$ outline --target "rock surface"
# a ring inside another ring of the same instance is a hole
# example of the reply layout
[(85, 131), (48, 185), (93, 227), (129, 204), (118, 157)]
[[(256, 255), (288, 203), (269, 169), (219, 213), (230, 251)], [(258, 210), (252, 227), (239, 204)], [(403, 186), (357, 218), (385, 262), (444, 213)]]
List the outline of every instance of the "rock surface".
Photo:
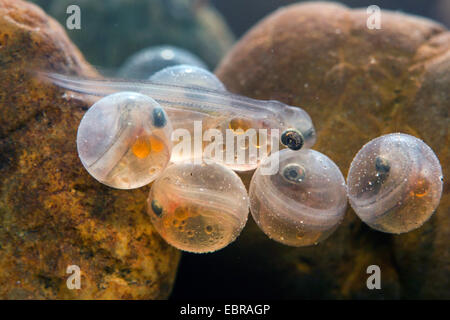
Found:
[[(76, 145), (76, 132), (78, 124), (87, 107), (82, 101), (63, 95), (64, 92), (39, 81), (28, 71), (38, 68), (85, 76), (92, 75), (93, 71), (59, 25), (36, 6), (20, 0), (0, 0), (0, 175), (1, 179), (0, 192), (0, 299), (162, 299), (168, 297), (172, 287), (180, 254), (158, 236), (145, 212), (145, 200), (148, 190), (124, 191), (112, 190), (97, 183), (83, 168), (77, 156)], [(69, 290), (66, 285), (68, 265), (78, 265), (81, 270), (81, 290)]]
[(105, 1), (79, 0), (33, 0), (44, 8), (64, 26), (68, 17), (66, 10), (69, 5), (79, 5), (81, 12), (81, 30), (73, 30), (67, 31), (70, 37), (83, 53), (89, 62), (97, 66), (113, 68), (119, 66), (129, 57), (141, 49), (157, 45), (173, 45), (187, 50), (197, 55), (211, 67), (215, 67), (234, 41), (234, 37), (219, 13), (205, 1), (199, 0), (127, 0)]
[[(400, 131), (422, 138), (437, 154), (444, 170), (445, 184), (442, 200), (436, 214), (422, 228), (407, 234), (394, 236), (373, 231), (361, 223), (353, 211), (348, 209), (345, 220), (335, 234), (318, 246), (306, 248), (291, 248), (280, 245), (266, 238), (254, 223), (249, 223), (237, 243), (212, 257), (204, 257), (195, 266), (188, 256), (183, 264), (175, 293), (178, 298), (183, 296), (182, 287), (193, 285), (183, 276), (193, 265), (206, 284), (216, 281), (216, 289), (220, 296), (235, 293), (234, 297), (294, 298), (450, 298), (450, 200), (448, 178), (450, 174), (449, 160), (450, 54), (450, 32), (437, 23), (417, 17), (385, 11), (381, 12), (382, 30), (369, 30), (366, 26), (366, 10), (351, 10), (335, 3), (305, 3), (280, 9), (262, 21), (243, 37), (221, 63), (216, 73), (230, 91), (260, 99), (277, 99), (289, 104), (301, 106), (311, 115), (318, 131), (318, 141), (314, 148), (326, 154), (337, 163), (345, 177), (354, 154), (368, 141), (383, 134)], [(366, 268), (373, 264), (381, 266), (382, 290), (368, 290)], [(199, 298), (206, 286), (198, 285)], [(208, 267), (198, 269), (201, 262)], [(221, 274), (221, 279), (214, 278), (214, 274)]]

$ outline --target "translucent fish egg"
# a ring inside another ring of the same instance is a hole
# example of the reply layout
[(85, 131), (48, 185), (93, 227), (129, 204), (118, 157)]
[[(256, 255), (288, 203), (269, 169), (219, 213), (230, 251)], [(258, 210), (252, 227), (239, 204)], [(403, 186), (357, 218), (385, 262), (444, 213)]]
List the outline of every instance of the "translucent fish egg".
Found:
[(146, 79), (154, 73), (167, 67), (182, 64), (186, 64), (206, 69), (208, 67), (198, 57), (186, 50), (171, 46), (156, 46), (143, 49), (139, 51), (127, 59), (124, 64), (120, 69), (118, 73), (118, 77), (123, 78), (142, 79)]
[(153, 184), (148, 199), (148, 213), (156, 229), (168, 243), (181, 250), (197, 253), (213, 252), (226, 246), (236, 239), (246, 224), (248, 213), (248, 198), (246, 190), (240, 178), (230, 169), (216, 163), (206, 164), (196, 164), (185, 162), (170, 165)]
[(77, 136), (77, 146), (80, 159), (87, 171), (100, 182), (111, 187), (122, 189), (131, 189), (143, 186), (153, 181), (166, 166), (170, 158), (171, 150), (170, 136), (172, 129), (166, 114), (159, 104), (149, 97), (141, 94), (130, 92), (121, 92), (104, 97), (97, 102), (86, 112), (79, 126)]
[(197, 66), (189, 65), (182, 64), (182, 65), (171, 66), (163, 69), (157, 72), (150, 77), (149, 80), (157, 82), (175, 85), (188, 86), (194, 86), (206, 88), (214, 90), (219, 90), (224, 91), (226, 90), (223, 84), (214, 74), (207, 70), (203, 68)]
[(265, 159), (255, 173), (252, 179), (249, 192), (251, 213), (258, 226), (272, 239), (281, 243), (292, 246), (307, 246), (315, 244), (327, 238), (337, 228), (345, 213), (347, 201), (345, 181), (339, 169), (332, 160), (319, 152), (309, 149), (298, 151), (284, 149)]
[(422, 140), (406, 134), (397, 133), (381, 136), (364, 145), (352, 161), (347, 178), (349, 199), (351, 205), (358, 216), (367, 224), (374, 229), (384, 232), (397, 234), (411, 231), (419, 227), (430, 218), (439, 203), (443, 186), (442, 170), (438, 159), (432, 150)]

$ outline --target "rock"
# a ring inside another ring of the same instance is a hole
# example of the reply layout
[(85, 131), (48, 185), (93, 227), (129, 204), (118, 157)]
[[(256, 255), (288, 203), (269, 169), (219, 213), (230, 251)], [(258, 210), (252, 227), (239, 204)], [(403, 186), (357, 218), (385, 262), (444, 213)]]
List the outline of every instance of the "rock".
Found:
[[(120, 191), (104, 187), (89, 176), (78, 159), (75, 142), (77, 126), (88, 106), (53, 86), (39, 81), (30, 71), (37, 68), (85, 76), (93, 75), (94, 71), (86, 62), (79, 51), (70, 41), (61, 26), (36, 6), (20, 0), (1, 0), (0, 5), (0, 150), (0, 174), (2, 181), (0, 188), (0, 299), (160, 299), (168, 297), (172, 287), (180, 254), (163, 241), (157, 234), (145, 212), (145, 200), (148, 190)], [(81, 268), (81, 290), (69, 290), (65, 282), (70, 275), (65, 272), (71, 264)]]
[(35, 0), (33, 1), (47, 8), (47, 12), (58, 20), (62, 25), (66, 25), (66, 21), (69, 16), (66, 12), (69, 5), (79, 5), (81, 12), (81, 30), (69, 30), (68, 34), (90, 62), (97, 66), (113, 68), (117, 67), (133, 54), (144, 48), (157, 45), (173, 45), (187, 50), (197, 55), (211, 67), (215, 67), (233, 43), (233, 36), (219, 13), (205, 1), (197, 0), (123, 0), (113, 1), (71, 0)]
[[(351, 161), (363, 144), (382, 134), (401, 131), (422, 138), (438, 155), (446, 177), (450, 176), (448, 139), (450, 94), (450, 33), (442, 26), (429, 20), (404, 14), (382, 11), (382, 30), (369, 30), (366, 26), (366, 10), (351, 10), (339, 4), (320, 2), (293, 5), (279, 10), (262, 21), (244, 36), (224, 59), (215, 72), (231, 91), (259, 99), (277, 99), (289, 104), (301, 106), (311, 115), (318, 132), (318, 141), (314, 148), (327, 155), (336, 162), (346, 176)], [(269, 240), (252, 222), (248, 224), (237, 243), (215, 256), (201, 261), (215, 274), (195, 265), (205, 284), (214, 281), (220, 295), (238, 291), (238, 297), (249, 296), (256, 298), (450, 298), (450, 244), (449, 187), (447, 178), (441, 203), (434, 217), (417, 231), (398, 236), (394, 236), (373, 231), (362, 223), (350, 208), (341, 227), (329, 239), (315, 247), (303, 248), (286, 247)], [(366, 267), (374, 264), (381, 267), (382, 290), (368, 290)], [(177, 288), (190, 285), (183, 276), (185, 271), (181, 269)], [(235, 279), (236, 274), (245, 275), (238, 284)], [(187, 268), (193, 264), (187, 260), (182, 265)], [(176, 291), (176, 297), (183, 297), (183, 291)], [(222, 278), (216, 281), (213, 277), (219, 273)], [(206, 287), (198, 284), (200, 293)]]

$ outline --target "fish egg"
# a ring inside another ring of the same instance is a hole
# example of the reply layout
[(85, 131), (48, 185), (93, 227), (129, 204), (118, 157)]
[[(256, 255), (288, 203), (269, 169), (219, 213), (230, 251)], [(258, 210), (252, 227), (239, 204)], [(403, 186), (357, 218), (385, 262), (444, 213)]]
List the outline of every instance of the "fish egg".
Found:
[(132, 189), (141, 187), (153, 181), (167, 165), (170, 158), (172, 145), (170, 138), (172, 130), (171, 124), (165, 112), (157, 102), (148, 96), (132, 92), (119, 92), (105, 97), (97, 101), (86, 113), (81, 120), (77, 134), (77, 148), (80, 159), (85, 168), (95, 179), (104, 184), (117, 189)]
[[(203, 253), (216, 251), (225, 247), (236, 239), (241, 232), (246, 223), (248, 215), (248, 198), (246, 189), (240, 178), (230, 169), (218, 163), (198, 164), (190, 162), (181, 162), (169, 165), (153, 184), (148, 199), (148, 213), (154, 226), (163, 239), (173, 246), (181, 250), (197, 253)], [(171, 181), (179, 181), (175, 184)]]
[(170, 66), (159, 71), (152, 75), (149, 79), (154, 82), (171, 84), (175, 85), (186, 86), (193, 86), (206, 88), (214, 90), (224, 91), (226, 90), (223, 84), (214, 74), (207, 70), (201, 67), (190, 65), (185, 65), (181, 64), (183, 65)]
[(395, 133), (381, 136), (368, 142), (356, 155), (351, 164), (347, 178), (349, 200), (352, 207), (361, 220), (374, 229), (382, 232), (398, 234), (408, 232), (420, 227), (431, 217), (438, 205), (441, 197), (443, 186), (442, 170), (438, 159), (430, 147), (421, 140), (410, 135), (399, 133)]
[[(314, 245), (330, 236), (341, 222), (347, 206), (347, 201), (345, 181), (339, 169), (333, 161), (319, 152), (309, 149), (298, 151), (284, 149), (265, 159), (255, 173), (251, 181), (249, 194), (251, 213), (258, 226), (268, 237), (283, 244), (297, 247)], [(271, 166), (276, 170), (270, 170)]]
[(118, 72), (118, 78), (146, 79), (153, 74), (167, 67), (176, 65), (185, 64), (199, 67), (207, 69), (207, 67), (204, 62), (202, 62), (200, 58), (188, 51), (181, 48), (170, 46), (154, 46), (145, 48), (137, 52), (128, 58)]

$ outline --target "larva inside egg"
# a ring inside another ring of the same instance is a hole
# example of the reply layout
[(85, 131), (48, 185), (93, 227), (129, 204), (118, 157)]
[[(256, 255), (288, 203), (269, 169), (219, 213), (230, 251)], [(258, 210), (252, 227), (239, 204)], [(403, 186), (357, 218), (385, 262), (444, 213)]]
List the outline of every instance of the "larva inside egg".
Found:
[[(326, 156), (316, 151), (309, 149), (298, 151), (284, 149), (268, 157), (256, 171), (251, 181), (249, 194), (251, 211), (253, 217), (260, 229), (272, 239), (284, 244), (292, 246), (309, 246), (324, 240), (336, 229), (344, 216), (347, 204), (345, 181), (338, 167)], [(278, 162), (278, 170), (273, 174), (267, 168)]]
[(411, 231), (423, 225), (432, 215), (439, 203), (443, 187), (442, 170), (438, 159), (430, 147), (421, 140), (410, 135), (397, 133), (385, 135), (374, 139), (365, 145), (356, 155), (351, 164), (347, 179), (350, 204), (358, 216), (367, 224), (374, 229), (384, 232), (397, 234)]
[(96, 102), (86, 113), (79, 125), (77, 137), (77, 145), (79, 156), (86, 170), (96, 179), (106, 185), (120, 189), (132, 189), (141, 187), (153, 181), (166, 166), (170, 158), (172, 144), (170, 138), (172, 130), (171, 124), (165, 112), (158, 103), (148, 96), (132, 92), (120, 92), (105, 97)]
[(197, 253), (213, 252), (223, 248), (235, 240), (242, 230), (246, 223), (248, 215), (248, 198), (246, 190), (240, 178), (230, 169), (217, 163), (201, 164), (196, 164), (189, 162), (171, 164), (153, 184), (148, 199), (148, 213), (155, 228), (168, 243), (181, 250)]

